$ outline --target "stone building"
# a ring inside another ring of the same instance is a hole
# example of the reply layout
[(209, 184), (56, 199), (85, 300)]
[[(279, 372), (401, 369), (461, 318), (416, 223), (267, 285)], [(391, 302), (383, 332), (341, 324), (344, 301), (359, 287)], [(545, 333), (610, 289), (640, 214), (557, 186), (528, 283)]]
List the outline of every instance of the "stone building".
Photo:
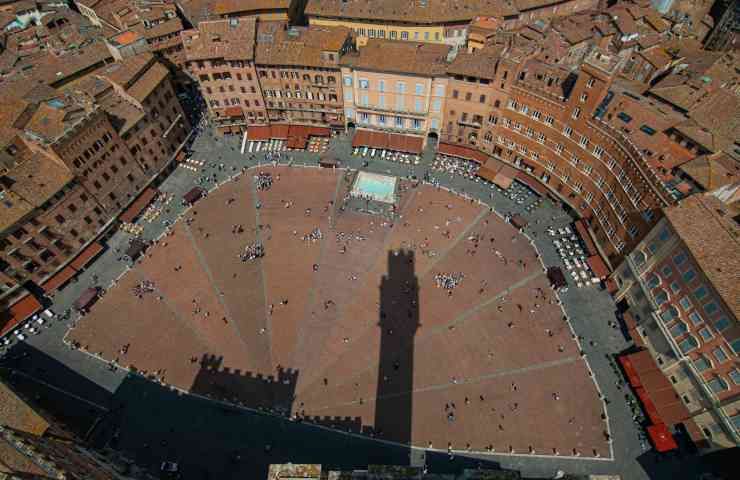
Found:
[(249, 125), (267, 123), (267, 114), (255, 64), (256, 19), (252, 18), (235, 18), (227, 20), (203, 21), (198, 25), (198, 29), (188, 30), (182, 33), (186, 56), (186, 65), (190, 73), (197, 81), (211, 118), (222, 132), (242, 131)]
[(351, 31), (344, 27), (290, 27), (280, 22), (260, 22), (257, 30), (256, 55), (257, 72), (270, 122), (287, 122), (297, 124), (313, 124), (345, 128), (340, 62), (343, 56), (353, 48)]
[(371, 39), (356, 53), (346, 55), (342, 61), (345, 117), (348, 125), (371, 129), (412, 134), (424, 138), (428, 135), (437, 136), (441, 128), (447, 85), (447, 57), (450, 47), (436, 44)]
[(614, 296), (625, 312), (626, 321), (636, 327), (639, 342), (648, 349), (661, 369), (673, 384), (693, 419), (704, 434), (709, 448), (734, 447), (740, 440), (740, 370), (737, 363), (740, 350), (739, 298), (737, 278), (740, 274), (740, 251), (737, 240), (740, 228), (731, 217), (731, 210), (711, 194), (696, 194), (667, 209), (661, 219), (624, 259), (612, 276), (620, 288)]

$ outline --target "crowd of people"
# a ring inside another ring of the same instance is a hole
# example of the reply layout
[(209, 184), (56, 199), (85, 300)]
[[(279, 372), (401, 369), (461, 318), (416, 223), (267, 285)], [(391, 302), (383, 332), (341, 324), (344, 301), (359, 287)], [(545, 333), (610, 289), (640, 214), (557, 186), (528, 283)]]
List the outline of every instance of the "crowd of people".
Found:
[(155, 285), (153, 281), (147, 280), (143, 280), (132, 288), (132, 294), (138, 298), (142, 298), (146, 294), (155, 292)]
[(450, 291), (457, 287), (462, 281), (464, 277), (464, 273), (458, 272), (456, 273), (439, 273), (434, 276), (436, 287), (444, 289)]
[(244, 262), (264, 257), (265, 253), (265, 249), (263, 245), (260, 241), (255, 241), (245, 247), (244, 252), (240, 256), (241, 261)]
[(444, 173), (451, 175), (457, 175), (465, 177), (473, 180), (476, 176), (480, 166), (478, 163), (469, 160), (443, 155), (437, 155), (432, 164), (432, 171)]
[(254, 176), (254, 182), (256, 187), (258, 191), (268, 191), (272, 187), (273, 179), (270, 173), (263, 172), (259, 172), (258, 174)]

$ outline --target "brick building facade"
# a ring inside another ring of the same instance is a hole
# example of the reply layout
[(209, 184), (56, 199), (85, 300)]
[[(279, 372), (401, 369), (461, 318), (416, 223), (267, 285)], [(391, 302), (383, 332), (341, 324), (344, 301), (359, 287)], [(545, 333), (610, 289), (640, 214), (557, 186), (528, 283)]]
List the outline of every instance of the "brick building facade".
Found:
[(666, 210), (665, 215), (635, 247), (612, 275), (620, 288), (615, 296), (636, 325), (640, 338), (671, 382), (713, 448), (734, 446), (740, 439), (740, 370), (737, 365), (740, 352), (740, 334), (737, 272), (740, 255), (736, 238), (740, 233), (740, 227), (729, 217), (726, 207), (712, 195), (697, 194)]

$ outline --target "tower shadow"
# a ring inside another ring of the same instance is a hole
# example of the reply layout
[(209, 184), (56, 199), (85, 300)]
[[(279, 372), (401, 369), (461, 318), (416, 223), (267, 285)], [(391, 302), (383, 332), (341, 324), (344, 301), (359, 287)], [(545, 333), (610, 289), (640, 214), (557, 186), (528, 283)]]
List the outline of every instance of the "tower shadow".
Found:
[(388, 252), (388, 270), (386, 275), (382, 277), (380, 287), (380, 308), (378, 325), (381, 329), (381, 335), (374, 429), (376, 437), (410, 445), (412, 438), (412, 427), (414, 351), (414, 338), (420, 325), (419, 314), (419, 289), (418, 280), (415, 274), (415, 260), (413, 251), (400, 250)]

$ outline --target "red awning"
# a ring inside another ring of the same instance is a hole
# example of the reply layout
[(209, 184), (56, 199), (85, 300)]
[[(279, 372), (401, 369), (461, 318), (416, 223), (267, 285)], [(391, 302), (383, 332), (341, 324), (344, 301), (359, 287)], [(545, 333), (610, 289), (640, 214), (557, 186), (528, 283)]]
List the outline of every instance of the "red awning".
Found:
[(258, 125), (254, 126), (249, 126), (247, 129), (247, 140), (252, 141), (266, 141), (270, 139), (271, 130), (270, 126), (262, 125)]
[(286, 143), (286, 147), (290, 149), (304, 149), (307, 147), (308, 141), (307, 137), (290, 137)]
[(237, 106), (231, 106), (227, 108), (224, 111), (225, 116), (230, 117), (243, 117), (244, 113), (241, 107)]
[(517, 173), (518, 173), (516, 169), (507, 165), (503, 165), (501, 169), (497, 174), (494, 180), (495, 184), (504, 189), (508, 189), (511, 185), (516, 177)]
[(517, 171), (516, 180), (523, 184), (532, 190), (537, 194), (541, 196), (547, 196), (549, 193), (546, 187), (541, 184), (540, 182), (529, 175), (521, 171)]
[(648, 436), (658, 452), (664, 452), (674, 450), (678, 448), (678, 446), (675, 440), (665, 424), (661, 423), (655, 425), (651, 425), (647, 427)]
[(642, 386), (634, 388), (636, 394), (643, 406), (645, 413), (652, 424), (657, 424), (662, 423), (661, 417), (658, 412), (656, 407), (650, 396), (647, 392)]
[(484, 165), (479, 168), (477, 172), (477, 176), (481, 178), (490, 182), (495, 183), (497, 173), (501, 170), (499, 165), (488, 166), (490, 165)]
[(288, 138), (289, 134), (290, 126), (286, 124), (277, 124), (270, 127), (271, 131), (270, 132), (270, 138), (279, 139), (284, 140)]
[(80, 310), (84, 310), (94, 303), (98, 296), (98, 290), (92, 287), (85, 290), (78, 298), (73, 305), (75, 309)]
[(583, 241), (585, 245), (588, 255), (594, 255), (598, 254), (598, 252), (588, 230), (586, 223), (583, 219), (575, 221), (575, 226), (576, 230)]
[(606, 278), (609, 274), (609, 270), (604, 262), (599, 255), (593, 255), (589, 257), (588, 256), (587, 261), (591, 269), (598, 278), (602, 279)]
[(308, 137), (310, 129), (306, 126), (300, 125), (288, 125), (288, 131), (287, 138), (289, 139), (294, 137), (299, 138), (304, 137)]
[(633, 387), (641, 387), (639, 377), (631, 361), (628, 356), (618, 356), (619, 362), (622, 366), (629, 383)]
[(405, 135), (395, 134), (389, 134), (388, 139), (388, 148), (395, 151), (413, 154), (421, 154), (423, 149), (423, 138)]
[(353, 147), (368, 146), (369, 136), (369, 132), (366, 130), (359, 130), (354, 133), (352, 144)]
[(148, 186), (129, 206), (119, 217), (119, 220), (124, 223), (131, 223), (151, 202), (160, 192), (156, 189)]
[(308, 129), (308, 136), (327, 137), (331, 135), (331, 129), (326, 127), (311, 126), (307, 127), (304, 127)]
[(627, 358), (631, 363), (642, 387), (657, 411), (657, 420), (668, 425), (673, 425), (680, 423), (689, 418), (688, 410), (675, 391), (673, 386), (660, 369), (648, 350), (642, 350), (638, 352), (620, 357), (620, 363), (624, 362), (621, 358)]
[(3, 324), (0, 328), (0, 336), (5, 335), (34, 314), (41, 310), (42, 306), (36, 298), (32, 295), (28, 295), (14, 304), (1, 315), (0, 320)]
[(438, 151), (439, 153), (469, 160), (482, 164), (485, 164), (488, 159), (488, 155), (475, 149), (469, 147), (442, 142), (439, 144)]
[(69, 265), (56, 273), (50, 278), (43, 282), (42, 287), (46, 293), (49, 293), (55, 291), (65, 284), (77, 274), (77, 270)]
[(94, 258), (102, 252), (104, 248), (101, 244), (97, 242), (93, 242), (80, 253), (72, 261), (69, 265), (73, 268), (77, 270), (81, 270)]

